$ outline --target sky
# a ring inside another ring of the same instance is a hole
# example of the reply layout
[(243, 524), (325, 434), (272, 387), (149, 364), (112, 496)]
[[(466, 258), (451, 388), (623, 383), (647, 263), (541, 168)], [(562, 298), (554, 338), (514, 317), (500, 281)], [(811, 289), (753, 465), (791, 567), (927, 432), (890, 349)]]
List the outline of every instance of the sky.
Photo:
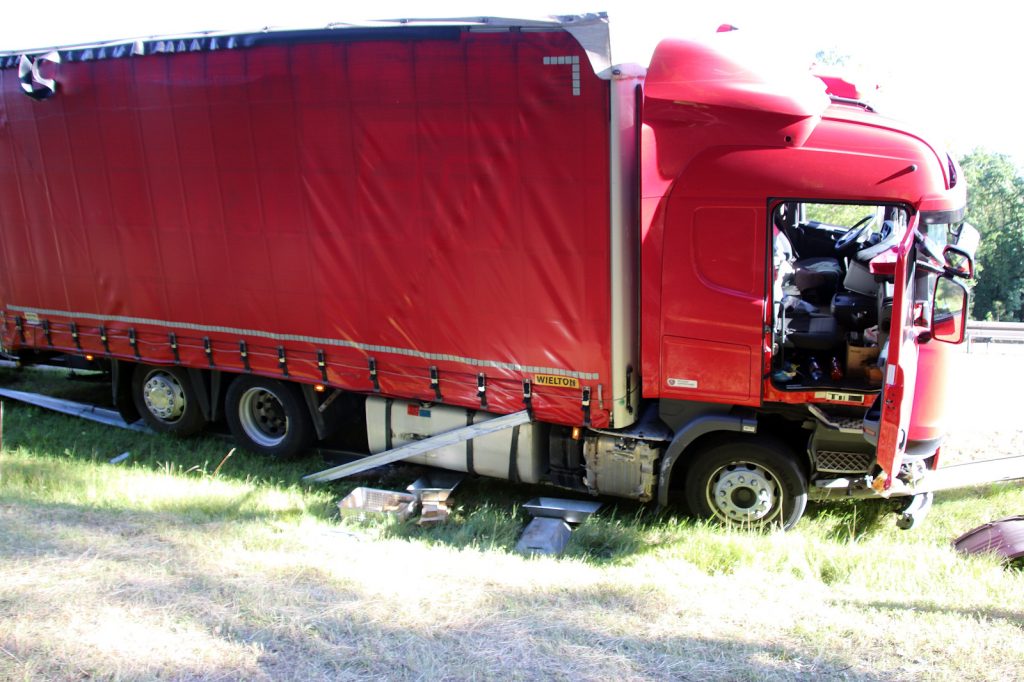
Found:
[(524, 16), (608, 11), (611, 22), (614, 61), (646, 64), (658, 40), (667, 37), (714, 39), (715, 28), (726, 22), (739, 28), (734, 35), (762, 58), (781, 63), (794, 70), (805, 69), (820, 49), (846, 56), (846, 75), (862, 85), (879, 86), (872, 98), (880, 112), (914, 124), (956, 156), (978, 147), (1010, 155), (1024, 169), (1024, 127), (1020, 123), (1012, 68), (1021, 61), (1018, 23), (1005, 15), (1008, 4), (981, 0), (948, 4), (943, 0), (861, 0), (839, 4), (826, 1), (778, 0), (771, 2), (716, 0), (647, 2), (643, 0), (553, 0), (549, 1), (381, 0), (360, 4), (314, 0), (247, 0), (243, 3), (212, 0), (175, 0), (166, 3), (135, 0), (51, 0), (46, 3), (8, 3), (0, 19), (0, 52), (111, 39), (210, 30), (248, 30), (271, 26), (320, 26), (333, 21), (411, 17)]

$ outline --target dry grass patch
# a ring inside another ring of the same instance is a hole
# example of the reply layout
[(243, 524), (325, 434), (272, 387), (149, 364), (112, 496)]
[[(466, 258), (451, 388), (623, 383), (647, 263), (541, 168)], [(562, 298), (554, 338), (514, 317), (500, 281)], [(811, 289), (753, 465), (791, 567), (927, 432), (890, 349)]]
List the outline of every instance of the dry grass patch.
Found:
[[(5, 508), (4, 520), (19, 538), (48, 538), (47, 545), (7, 552), (0, 571), (0, 644), (10, 653), (0, 665), (0, 676), (69, 679), (81, 674), (122, 679), (352, 679), (356, 678), (421, 679), (799, 679), (824, 676), (859, 679), (1003, 679), (1022, 662), (1021, 613), (992, 603), (1020, 604), (1020, 587), (1007, 594), (1006, 572), (993, 562), (949, 556), (945, 567), (931, 555), (921, 577), (964, 585), (962, 590), (938, 594), (912, 576), (891, 595), (880, 594), (870, 574), (835, 586), (774, 567), (742, 566), (727, 574), (712, 574), (677, 556), (679, 545), (614, 566), (570, 559), (529, 559), (506, 553), (382, 538), (377, 527), (343, 533), (326, 521), (181, 524), (159, 515), (86, 511), (61, 505), (42, 511), (17, 504)], [(747, 538), (800, 562), (812, 540), (792, 535)], [(864, 571), (903, 570), (904, 562), (873, 556), (867, 545), (856, 559)]]

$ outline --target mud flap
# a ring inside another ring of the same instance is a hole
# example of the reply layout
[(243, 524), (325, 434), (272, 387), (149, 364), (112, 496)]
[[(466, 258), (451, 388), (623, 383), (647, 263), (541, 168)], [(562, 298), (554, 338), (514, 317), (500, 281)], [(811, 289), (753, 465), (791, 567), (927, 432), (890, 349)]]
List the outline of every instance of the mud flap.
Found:
[(132, 392), (132, 377), (135, 367), (134, 363), (119, 360), (111, 359), (111, 371), (112, 399), (114, 407), (128, 425), (142, 419), (134, 403)]
[(208, 421), (212, 420), (211, 404), (209, 390), (206, 379), (206, 373), (202, 370), (190, 367), (186, 371), (191, 382), (204, 419)]
[(304, 383), (300, 385), (302, 393), (317, 435), (317, 440), (324, 440), (329, 434), (328, 427), (323, 414), (320, 409), (320, 403), (315, 390), (313, 386)]

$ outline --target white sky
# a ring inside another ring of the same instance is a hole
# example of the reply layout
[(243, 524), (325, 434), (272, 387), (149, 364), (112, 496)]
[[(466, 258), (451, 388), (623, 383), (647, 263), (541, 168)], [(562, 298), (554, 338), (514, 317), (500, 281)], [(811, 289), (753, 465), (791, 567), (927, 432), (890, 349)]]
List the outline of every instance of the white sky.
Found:
[(721, 22), (740, 27), (735, 39), (751, 42), (767, 57), (788, 57), (795, 69), (804, 68), (820, 48), (848, 55), (860, 82), (881, 85), (876, 101), (883, 112), (916, 124), (957, 156), (977, 146), (1013, 155), (1019, 166), (1024, 164), (1024, 126), (1019, 122), (1015, 67), (1020, 63), (1021, 39), (1017, 20), (1006, 14), (1012, 4), (980, 0), (953, 4), (940, 0), (859, 0), (852, 2), (785, 0), (754, 2), (743, 0), (682, 0), (653, 3), (642, 0), (549, 0), (491, 1), (441, 0), (414, 2), (407, 0), (376, 0), (362, 4), (322, 0), (237, 0), (227, 3), (210, 0), (94, 0), (31, 2), (8, 0), (0, 18), (0, 52), (106, 39), (207, 30), (236, 30), (285, 25), (319, 26), (332, 21), (379, 18), (469, 16), (516, 16), (605, 11), (610, 13), (613, 36), (613, 59), (618, 62), (632, 61), (645, 64), (656, 41), (664, 37), (709, 37)]

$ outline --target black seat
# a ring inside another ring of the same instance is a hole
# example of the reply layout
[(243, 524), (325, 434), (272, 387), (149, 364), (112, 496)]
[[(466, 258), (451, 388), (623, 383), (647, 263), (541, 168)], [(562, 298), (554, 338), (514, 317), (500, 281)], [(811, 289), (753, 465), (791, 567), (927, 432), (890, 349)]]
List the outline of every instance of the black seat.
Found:
[(826, 256), (801, 258), (797, 257), (791, 241), (783, 229), (775, 228), (775, 257), (778, 262), (789, 262), (793, 272), (787, 276), (784, 284), (791, 284), (799, 290), (801, 297), (813, 303), (822, 304), (829, 302), (838, 289), (843, 273), (841, 265), (836, 258)]
[(795, 348), (807, 350), (828, 350), (844, 342), (844, 331), (831, 315), (807, 315), (800, 314), (786, 320), (786, 328), (785, 339)]
[(842, 277), (842, 269), (837, 259), (829, 257), (811, 257), (796, 260), (793, 264), (794, 269), (793, 280), (794, 285), (801, 291), (801, 295), (809, 300), (822, 303), (830, 300), (837, 290)]

